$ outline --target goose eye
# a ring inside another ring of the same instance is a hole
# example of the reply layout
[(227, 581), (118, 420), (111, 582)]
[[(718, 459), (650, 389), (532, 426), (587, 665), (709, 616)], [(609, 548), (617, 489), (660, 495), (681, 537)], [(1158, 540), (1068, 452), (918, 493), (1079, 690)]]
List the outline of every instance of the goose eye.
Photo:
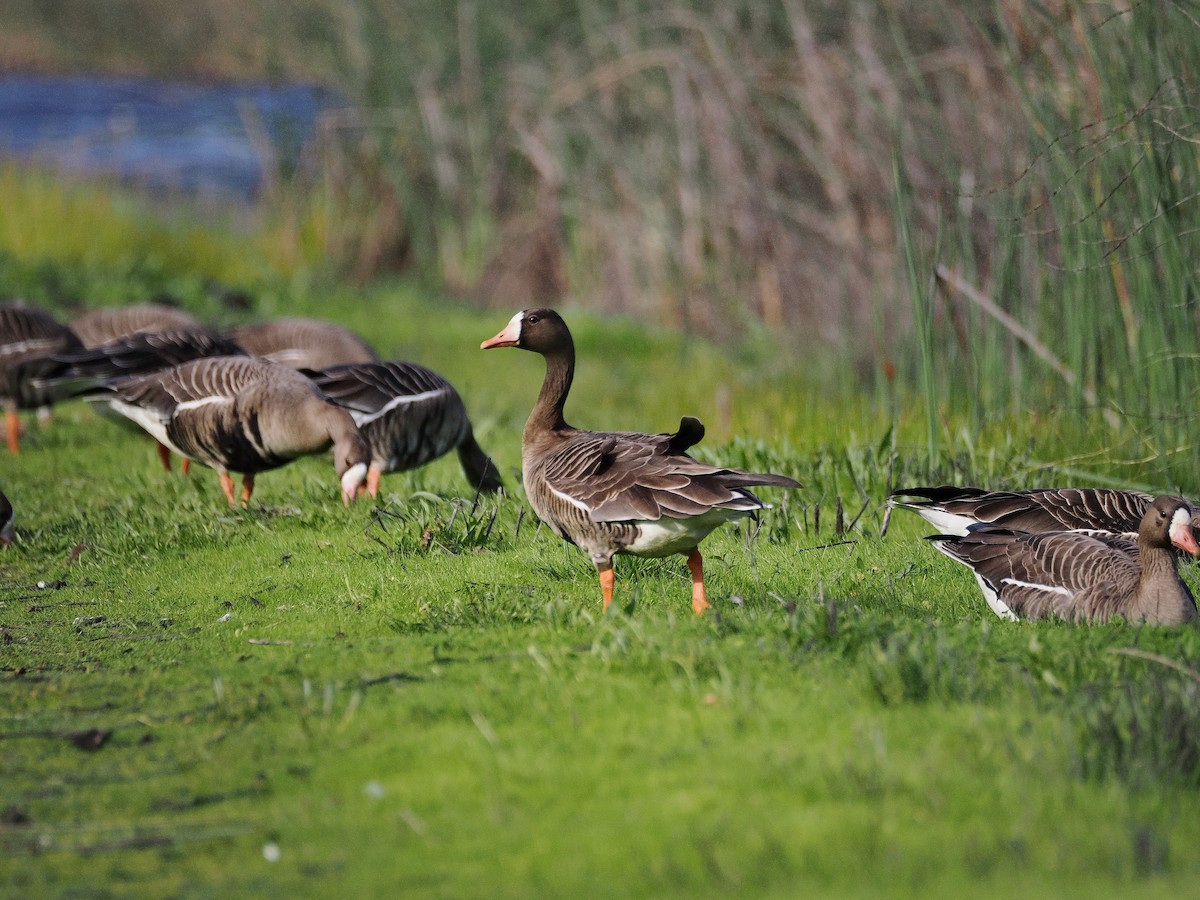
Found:
[(536, 324), (539, 320), (539, 316), (535, 315), (528, 316), (526, 321), (530, 324)]

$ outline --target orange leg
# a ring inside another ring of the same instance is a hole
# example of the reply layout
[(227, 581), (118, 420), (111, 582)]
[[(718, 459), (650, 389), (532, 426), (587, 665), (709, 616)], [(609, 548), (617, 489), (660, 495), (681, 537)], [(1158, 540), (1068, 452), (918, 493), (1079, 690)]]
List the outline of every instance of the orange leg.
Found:
[(615, 572), (611, 563), (597, 564), (598, 574), (601, 586), (603, 599), (603, 608), (606, 612), (613, 599), (615, 580)]
[(366, 488), (367, 492), (372, 499), (376, 498), (379, 492), (382, 472), (373, 466), (368, 469), (366, 484)]
[(254, 486), (254, 478), (253, 474), (244, 474), (242, 481), (243, 489), (242, 487), (241, 498), (243, 507), (248, 508)]
[(183, 457), (181, 461), (181, 474), (185, 476), (189, 474), (191, 466), (191, 459), (187, 457)]
[(18, 415), (15, 409), (9, 408), (6, 412), (7, 442), (10, 454), (15, 454), (19, 453), (19, 436), (20, 424)]
[(168, 447), (160, 443), (156, 443), (157, 452), (164, 470), (169, 473), (171, 470), (170, 451)]
[(693, 548), (687, 558), (687, 563), (692, 576), (692, 606), (696, 615), (702, 615), (709, 606), (703, 579), (703, 566), (701, 554), (698, 548)]
[(220, 483), (223, 491), (228, 500), (230, 506), (234, 506), (236, 502), (234, 481), (227, 471), (219, 471)]

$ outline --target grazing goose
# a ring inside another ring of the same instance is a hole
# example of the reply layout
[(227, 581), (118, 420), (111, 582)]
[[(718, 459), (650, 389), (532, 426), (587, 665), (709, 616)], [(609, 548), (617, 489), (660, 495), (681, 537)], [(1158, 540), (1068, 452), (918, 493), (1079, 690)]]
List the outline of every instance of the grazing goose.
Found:
[(223, 490), (231, 505), (235, 505), (234, 484), (229, 471), (243, 473), (242, 504), (248, 506), (257, 472), (277, 468), (300, 456), (320, 453), (333, 446), (335, 467), (341, 483), (343, 502), (351, 503), (366, 475), (369, 451), (349, 413), (324, 399), (311, 381), (289, 367), (263, 359), (231, 356), (197, 359), (169, 369), (113, 380), (87, 399), (109, 403), (115, 411), (135, 421), (161, 443), (180, 454), (217, 469)]
[(348, 329), (322, 320), (302, 318), (285, 318), (245, 325), (226, 330), (225, 335), (248, 353), (282, 363), (296, 369), (318, 370), (340, 364), (375, 362), (380, 358), (372, 347)]
[(138, 333), (150, 332), (203, 330), (204, 326), (196, 317), (184, 311), (168, 305), (155, 303), (144, 303), (119, 307), (94, 309), (81, 314), (71, 322), (72, 329), (86, 348), (95, 348)]
[[(33, 363), (42, 373), (31, 380), (47, 393), (60, 399), (93, 390), (113, 378), (162, 370), (199, 358), (218, 356), (244, 355), (244, 351), (231, 341), (200, 326), (178, 330), (134, 332), (87, 349), (59, 353)], [(170, 450), (159, 442), (158, 451), (164, 470), (170, 471)], [(185, 456), (182, 469), (187, 474), (190, 462)], [(118, 416), (123, 423), (129, 421)]]
[(0, 546), (12, 545), (15, 541), (14, 524), (14, 513), (12, 505), (6, 496), (0, 491)]
[(427, 368), (411, 362), (378, 362), (335, 366), (316, 371), (305, 371), (326, 397), (350, 412), (370, 449), (371, 459), (365, 487), (371, 497), (377, 497), (382, 473), (414, 469), (456, 448), (464, 471), (473, 488), (485, 492), (494, 492), (503, 486), (496, 466), (477, 444), (463, 401), (452, 385), (441, 376)]
[(575, 429), (562, 416), (574, 373), (575, 353), (571, 334), (559, 314), (550, 309), (529, 309), (516, 314), (498, 335), (482, 343), (480, 348), (515, 347), (539, 353), (546, 359), (546, 374), (537, 401), (524, 427), (522, 451), (524, 489), (535, 512), (555, 533), (588, 553), (598, 572), (605, 610), (612, 600), (615, 577), (611, 557), (619, 551), (652, 558), (685, 553), (692, 578), (692, 608), (699, 615), (708, 607), (699, 542), (720, 524), (754, 513), (765, 506), (748, 488), (754, 486), (801, 487), (794, 479), (774, 474), (757, 474), (700, 463), (684, 452), (703, 437), (704, 427), (696, 418), (684, 417), (676, 434), (605, 433)]
[[(989, 491), (977, 488), (946, 485), (932, 488), (919, 487), (894, 492), (888, 500), (891, 505), (915, 511), (943, 533), (962, 535), (985, 523), (1027, 532), (1060, 531), (1118, 535), (1136, 541), (1140, 523), (1155, 497), (1139, 491), (1085, 488), (1052, 488), (1009, 491)], [(1194, 529), (1200, 526), (1196, 509), (1193, 505)]]
[(0, 306), (0, 398), (5, 408), (8, 450), (14, 454), (18, 453), (20, 426), (17, 410), (43, 407), (54, 400), (31, 382), (28, 364), (57, 352), (82, 349), (82, 344), (70, 329), (42, 310), (21, 305), (5, 304)]
[(929, 538), (940, 551), (973, 570), (986, 600), (999, 617), (1008, 619), (1055, 617), (1074, 622), (1103, 622), (1117, 616), (1150, 624), (1175, 625), (1194, 622), (1198, 614), (1192, 595), (1177, 573), (1174, 547), (1196, 556), (1200, 550), (1191, 530), (1191, 506), (1181, 498), (1165, 496), (1154, 499), (1139, 522), (1136, 545), (1122, 537), (1066, 532), (1027, 533), (984, 524), (965, 536), (937, 535)]

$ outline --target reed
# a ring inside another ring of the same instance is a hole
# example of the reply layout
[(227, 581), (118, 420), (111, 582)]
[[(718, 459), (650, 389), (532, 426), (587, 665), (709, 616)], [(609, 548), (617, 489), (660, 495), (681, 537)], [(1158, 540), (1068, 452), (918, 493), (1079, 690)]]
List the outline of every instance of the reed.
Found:
[(939, 271), (940, 305), (933, 330), (917, 331), (923, 354), (940, 360), (938, 383), (925, 386), (929, 405), (1053, 416), (1056, 425), (1070, 419), (1128, 476), (1194, 488), (1200, 455), (1193, 435), (1200, 378), (1194, 261), (1200, 242), (1189, 220), (1200, 194), (1200, 118), (1187, 98), (1200, 68), (1200, 24), (1182, 6), (1142, 4), (1120, 9), (1066, 4), (1031, 20), (1010, 23), (1012, 63), (1028, 73), (1023, 83), (1030, 161), (1018, 178), (969, 199), (987, 211), (995, 240), (983, 248), (964, 239), (945, 243), (938, 254), (924, 253), (922, 265)]
[(170, 8), (171, 29), (130, 29), (130, 21), (152, 21), (168, 8), (161, 0), (120, 0), (98, 15), (91, 4), (72, 0), (50, 7), (25, 0), (0, 10), (0, 31), (10, 48), (53, 68), (89, 66), (161, 74), (317, 80), (340, 88), (359, 111), (329, 116), (306, 162), (283, 181), (315, 193), (325, 214), (308, 217), (281, 204), (280, 221), (293, 223), (292, 247), (319, 246), (336, 269), (360, 281), (407, 266), (451, 288), (507, 308), (577, 299), (598, 310), (624, 313), (706, 335), (750, 332), (757, 326), (803, 339), (803, 350), (846, 354), (870, 382), (909, 321), (891, 201), (894, 158), (899, 155), (913, 182), (914, 221), (927, 230), (967, 170), (982, 184), (997, 178), (1007, 164), (1002, 137), (1016, 121), (1015, 91), (989, 40), (996, 27), (991, 3), (938, 1), (917, 11), (896, 0), (867, 5), (779, 2), (731, 6), (694, 0), (573, 5), (522, 2), (431, 4), (356, 3), (202, 0), (183, 11)]

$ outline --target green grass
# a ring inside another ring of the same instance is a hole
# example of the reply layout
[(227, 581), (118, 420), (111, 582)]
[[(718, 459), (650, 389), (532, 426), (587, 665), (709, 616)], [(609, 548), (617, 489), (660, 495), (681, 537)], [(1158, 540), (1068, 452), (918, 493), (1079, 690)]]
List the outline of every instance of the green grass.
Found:
[[(1200, 636), (1195, 630), (1003, 624), (989, 613), (968, 573), (923, 544), (921, 524), (898, 513), (880, 538), (887, 486), (946, 476), (1005, 484), (1067, 477), (1041, 460), (1070, 460), (1078, 436), (1007, 421), (972, 437), (944, 422), (950, 452), (927, 464), (924, 410), (905, 399), (894, 421), (866, 399), (819, 394), (803, 372), (777, 372), (759, 390), (761, 362), (622, 322), (571, 314), (581, 365), (568, 414), (582, 426), (669, 429), (687, 412), (711, 423), (705, 456), (790, 473), (807, 484), (801, 492), (764, 491), (775, 505), (758, 525), (717, 532), (705, 543), (713, 615), (693, 617), (683, 560), (618, 560), (618, 601), (603, 617), (595, 573), (581, 554), (536, 525), (516, 480), (520, 427), (542, 376), (536, 356), (476, 349), (510, 314), (472, 312), (398, 288), (297, 300), (296, 312), (335, 308), (385, 352), (427, 362), (456, 381), (510, 484), (509, 495), (472, 502), (453, 459), (385, 479), (381, 504), (341, 507), (330, 462), (312, 458), (260, 477), (251, 510), (229, 510), (210, 471), (162, 473), (149, 442), (67, 404), (45, 430), (31, 422), (24, 452), (4, 461), (3, 488), (18, 506), (20, 542), (0, 559), (0, 813), (0, 884), (13, 896), (139, 895), (558, 896), (834, 895), (1157, 895), (1184, 891), (1200, 873), (1195, 682), (1157, 658), (1200, 670)], [(846, 534), (834, 531), (839, 497), (849, 524)], [(718, 415), (722, 384), (732, 411)]]

